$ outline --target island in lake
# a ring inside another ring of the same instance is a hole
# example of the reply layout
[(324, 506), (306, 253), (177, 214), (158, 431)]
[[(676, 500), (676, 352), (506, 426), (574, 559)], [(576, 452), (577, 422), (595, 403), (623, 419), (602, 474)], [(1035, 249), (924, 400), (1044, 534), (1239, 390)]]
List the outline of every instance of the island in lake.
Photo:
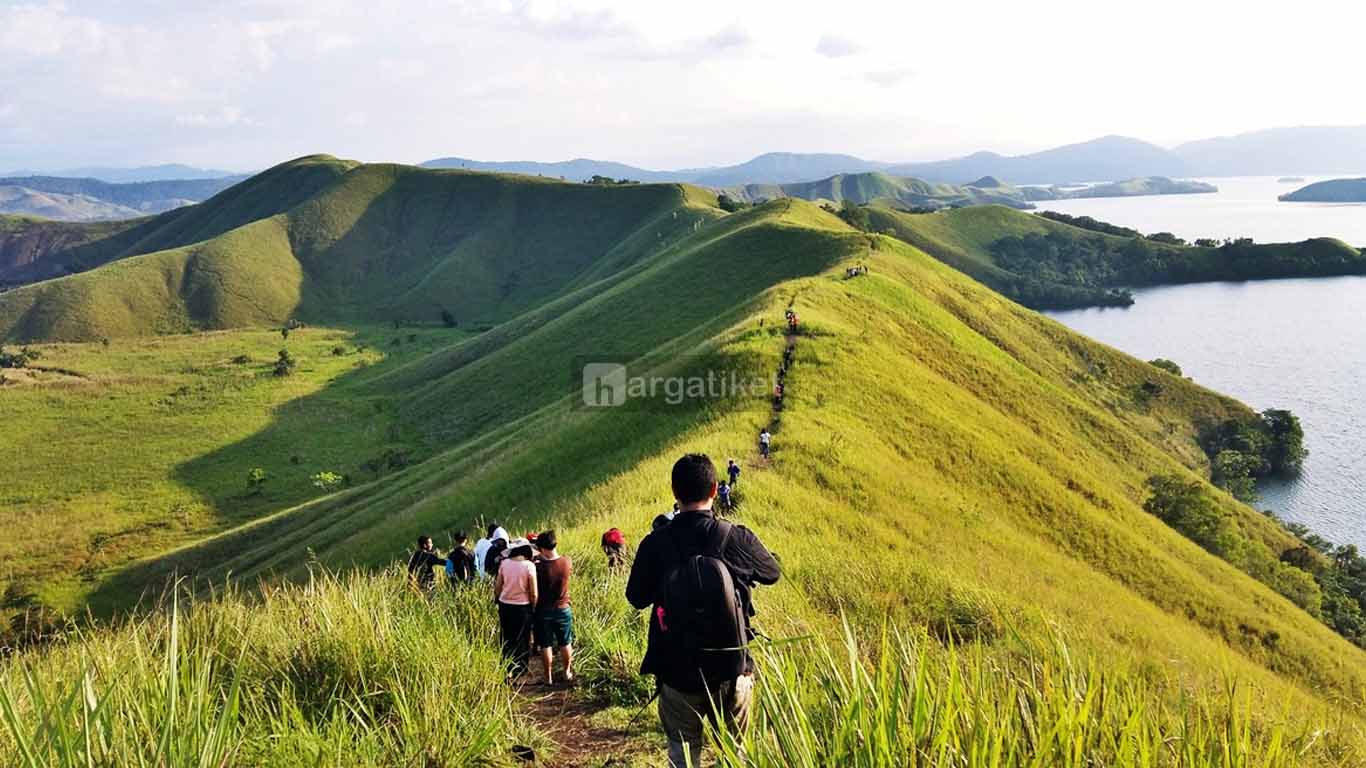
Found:
[(1277, 183), (1302, 183), (1305, 181), (1305, 177), (1293, 176), (1285, 176), (1277, 179)]
[(1065, 188), (1057, 186), (1023, 188), (1026, 199), (1033, 201), (1061, 200), (1068, 199), (1124, 197), (1155, 195), (1216, 193), (1219, 189), (1215, 186), (1204, 182), (1188, 180), (1177, 180), (1160, 176), (1149, 176), (1102, 184), (1091, 185), (1079, 188)]
[(1279, 196), (1279, 200), (1287, 202), (1366, 202), (1366, 178), (1355, 178), (1353, 179), (1336, 179), (1313, 183), (1289, 193)]

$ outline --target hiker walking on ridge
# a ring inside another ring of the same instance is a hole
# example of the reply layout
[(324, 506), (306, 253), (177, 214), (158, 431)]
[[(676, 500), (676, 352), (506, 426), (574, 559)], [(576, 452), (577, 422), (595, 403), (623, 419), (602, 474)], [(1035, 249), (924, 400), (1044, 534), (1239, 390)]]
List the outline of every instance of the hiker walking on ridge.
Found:
[(516, 680), (529, 670), (530, 647), (533, 613), (539, 598), (536, 567), (531, 561), (533, 548), (525, 538), (518, 538), (509, 543), (507, 557), (500, 563), (494, 580), (493, 591), (498, 607), (502, 639), (502, 656), (509, 665), (509, 678)]
[(712, 510), (718, 488), (716, 469), (708, 456), (688, 453), (675, 463), (670, 480), (681, 511), (668, 525), (647, 535), (640, 545), (626, 589), (627, 600), (637, 609), (651, 608), (648, 643), (640, 673), (655, 676), (658, 689), (658, 714), (668, 742), (669, 765), (675, 768), (700, 765), (705, 716), (713, 725), (740, 734), (747, 728), (754, 683), (754, 664), (745, 648), (752, 636), (748, 618), (753, 614), (751, 591), (755, 585), (772, 585), (780, 579), (780, 566), (751, 530), (716, 518)]
[(454, 546), (448, 553), (446, 560), (446, 572), (448, 582), (454, 587), (476, 580), (478, 571), (475, 555), (467, 548), (468, 536), (462, 531), (456, 533), (453, 538)]
[(445, 566), (445, 560), (436, 553), (430, 536), (420, 535), (417, 539), (417, 547), (408, 561), (407, 571), (411, 582), (424, 592), (430, 591), (435, 582), (435, 575), (432, 569), (437, 566)]
[(727, 473), (730, 487), (734, 489), (738, 482), (738, 478), (741, 472), (741, 468), (733, 458), (728, 460)]
[(544, 683), (549, 686), (554, 684), (553, 668), (554, 650), (558, 650), (564, 670), (564, 682), (572, 686), (575, 678), (573, 672), (573, 617), (569, 593), (569, 586), (573, 570), (571, 559), (558, 553), (556, 532), (551, 529), (540, 534), (535, 541), (540, 555), (535, 564), (539, 597), (535, 610), (534, 623), (535, 642), (540, 648), (545, 671)]
[(772, 436), (768, 429), (764, 427), (759, 434), (759, 445), (761, 456), (766, 459), (770, 457), (770, 447)]
[(718, 486), (717, 497), (717, 505), (721, 513), (728, 514), (732, 512), (734, 508), (731, 492), (731, 487), (725, 482), (720, 482)]

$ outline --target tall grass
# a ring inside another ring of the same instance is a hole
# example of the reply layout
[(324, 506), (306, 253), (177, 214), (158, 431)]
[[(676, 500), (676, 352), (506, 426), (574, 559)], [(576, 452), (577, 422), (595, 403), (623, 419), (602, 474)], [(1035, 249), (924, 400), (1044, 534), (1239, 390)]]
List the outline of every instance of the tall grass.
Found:
[(978, 645), (945, 648), (924, 632), (884, 631), (879, 641), (861, 645), (846, 623), (843, 648), (826, 646), (773, 648), (759, 652), (760, 681), (749, 735), (717, 734), (717, 753), (722, 765), (740, 765), (743, 752), (753, 764), (792, 766), (959, 766), (968, 767), (1213, 766), (1229, 768), (1319, 765), (1342, 759), (1321, 741), (1319, 730), (1261, 723), (1253, 719), (1251, 703), (1233, 687), (1208, 697), (1168, 699), (1142, 677), (1120, 667), (1077, 659), (1061, 635), (1017, 639), (1025, 650), (1005, 658)]
[[(557, 765), (556, 749), (521, 710), (515, 691), (502, 681), (493, 608), (483, 585), (419, 596), (398, 569), (376, 575), (316, 576), (308, 583), (268, 589), (259, 597), (233, 591), (197, 605), (173, 599), (164, 611), (11, 660), (0, 671), (0, 764), (21, 766), (462, 766), (510, 763), (513, 744), (529, 745)], [(989, 643), (937, 639), (923, 629), (887, 629), (866, 639), (845, 622), (842, 634), (755, 645), (760, 677), (750, 729), (746, 735), (714, 734), (719, 764), (773, 766), (948, 766), (977, 767), (1206, 766), (1237, 768), (1357, 764), (1350, 736), (1327, 724), (1288, 714), (1273, 720), (1236, 686), (1213, 690), (1172, 685), (1150, 670), (1077, 652), (1056, 629), (1010, 627)], [(608, 706), (638, 708), (649, 699), (649, 682), (634, 673), (644, 638), (642, 623), (620, 598), (621, 580), (586, 562), (576, 594), (581, 696)], [(649, 719), (620, 738), (640, 739)]]
[(116, 631), (79, 632), (64, 645), (12, 661), (0, 670), (0, 706), (5, 726), (0, 732), (0, 764), (28, 766), (233, 766), (241, 765), (456, 766), (483, 764), (507, 753), (513, 743), (539, 744), (515, 712), (513, 691), (503, 682), (486, 591), (469, 590), (426, 597), (413, 593), (400, 573), (369, 577), (320, 575), (307, 584), (270, 590), (257, 599), (231, 591), (209, 603), (190, 605), (174, 598), (165, 610), (127, 623)]

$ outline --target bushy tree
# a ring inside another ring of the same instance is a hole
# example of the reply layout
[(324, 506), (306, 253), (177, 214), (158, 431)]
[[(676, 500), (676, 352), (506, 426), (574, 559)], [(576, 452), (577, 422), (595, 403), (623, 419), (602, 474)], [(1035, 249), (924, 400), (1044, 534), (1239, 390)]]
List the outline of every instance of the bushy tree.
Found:
[(269, 476), (265, 469), (259, 467), (253, 467), (247, 472), (246, 484), (249, 491), (255, 494), (260, 493)]
[(1260, 464), (1260, 458), (1232, 450), (1225, 450), (1217, 454), (1211, 465), (1211, 481), (1226, 490), (1236, 498), (1247, 503), (1255, 502), (1258, 498), (1255, 482), (1252, 476), (1253, 472)]
[(718, 206), (723, 210), (729, 212), (734, 212), (749, 207), (749, 204), (730, 196), (729, 194), (723, 192), (718, 195)]
[(1144, 509), (1207, 550), (1220, 555), (1225, 550), (1230, 536), (1229, 523), (1213, 499), (1208, 496), (1199, 481), (1188, 481), (1177, 475), (1158, 475), (1149, 479), (1150, 498), (1144, 503)]
[(1261, 413), (1262, 421), (1270, 438), (1266, 458), (1270, 471), (1274, 473), (1293, 473), (1299, 471), (1308, 452), (1303, 443), (1304, 436), (1302, 427), (1298, 418), (1288, 410), (1276, 409), (1269, 409)]
[(342, 486), (344, 484), (345, 478), (340, 474), (328, 471), (313, 474), (310, 479), (313, 485), (317, 488), (324, 491), (330, 491)]
[(1174, 375), (1179, 377), (1183, 376), (1183, 372), (1180, 366), (1176, 363), (1168, 359), (1162, 358), (1158, 358), (1150, 361), (1153, 366), (1166, 371)]

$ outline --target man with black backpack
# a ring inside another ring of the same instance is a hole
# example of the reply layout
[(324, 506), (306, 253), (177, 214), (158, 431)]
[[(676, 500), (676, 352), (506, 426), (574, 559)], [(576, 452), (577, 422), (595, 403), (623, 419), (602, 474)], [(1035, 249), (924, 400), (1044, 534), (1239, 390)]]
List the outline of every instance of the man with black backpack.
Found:
[[(689, 453), (678, 460), (672, 469), (672, 487), (680, 512), (666, 525), (650, 533), (639, 545), (626, 590), (627, 600), (638, 609), (651, 608), (648, 645), (640, 673), (655, 675), (659, 698), (659, 716), (669, 743), (670, 766), (699, 765), (705, 717), (715, 725), (740, 733), (747, 727), (754, 680), (753, 664), (746, 647), (752, 635), (748, 622), (753, 613), (750, 590), (757, 584), (772, 585), (780, 578), (779, 564), (751, 530), (717, 518), (712, 511), (718, 488), (717, 471), (709, 456)], [(715, 714), (720, 713), (724, 723), (716, 723)]]

